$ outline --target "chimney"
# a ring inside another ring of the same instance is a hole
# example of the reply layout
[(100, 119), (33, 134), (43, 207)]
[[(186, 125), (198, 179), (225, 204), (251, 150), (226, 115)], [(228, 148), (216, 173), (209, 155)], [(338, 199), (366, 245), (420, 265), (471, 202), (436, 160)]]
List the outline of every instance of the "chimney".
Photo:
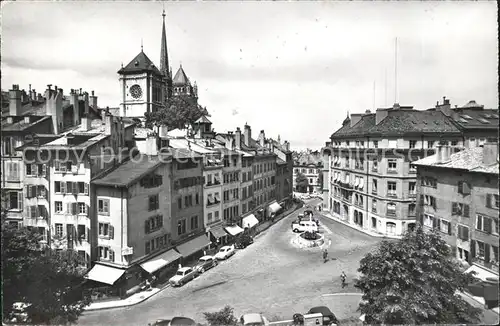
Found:
[(437, 148), (437, 163), (445, 163), (449, 161), (450, 160), (451, 152), (451, 147), (447, 145), (438, 145)]
[(95, 96), (93, 89), (91, 92), (91, 95), (89, 99), (89, 105), (95, 109), (97, 108), (97, 96)]
[(89, 131), (91, 128), (91, 123), (92, 119), (87, 115), (85, 113), (82, 117), (81, 122), (81, 129), (84, 131)]
[(37, 96), (36, 91), (34, 88), (31, 92), (30, 96), (32, 101), (37, 101)]
[(84, 110), (83, 114), (85, 115), (89, 115), (89, 94), (86, 92), (84, 92), (83, 96), (84, 106)]
[(246, 146), (250, 146), (251, 132), (251, 127), (247, 124), (245, 124), (244, 129), (244, 142)]
[(237, 127), (235, 133), (235, 145), (236, 149), (241, 149), (241, 131), (239, 127)]
[(287, 140), (286, 142), (285, 140), (284, 145), (286, 151), (290, 151), (290, 144)]
[(365, 110), (365, 115), (371, 114), (371, 113), (370, 109), (366, 109), (368, 110)]
[(149, 133), (148, 134), (146, 140), (145, 153), (143, 154), (155, 156), (158, 155), (158, 150), (157, 137), (155, 133), (153, 132)]
[(12, 87), (12, 90), (9, 91), (9, 114), (12, 116), (19, 116), (21, 113), (22, 103), (21, 101), (22, 93), (19, 89), (19, 85), (14, 84)]
[(259, 136), (259, 140), (258, 138), (260, 145), (260, 146), (264, 147), (265, 143), (265, 135), (264, 130), (261, 130)]
[(104, 125), (105, 123), (107, 110), (103, 109), (101, 110), (101, 114), (102, 124)]
[(44, 96), (43, 98), (42, 94), (38, 93), (37, 96), (37, 101), (39, 102), (43, 102), (44, 100)]
[[(106, 135), (110, 135), (112, 134), (113, 116), (108, 112), (110, 111), (106, 111), (104, 114), (105, 133)], [(156, 135), (155, 138), (156, 140)]]
[(62, 108), (63, 104), (63, 96), (62, 89), (59, 89), (58, 92), (53, 91), (51, 88), (52, 85), (49, 84), (47, 89), (45, 93), (46, 107), (46, 114), (52, 116), (54, 134), (59, 134), (63, 129), (63, 112)]
[(70, 103), (73, 107), (73, 125), (75, 126), (79, 125), (80, 121), (79, 101), (79, 97), (77, 92), (75, 91), (77, 90), (71, 90), (70, 95)]
[(376, 112), (376, 125), (377, 125), (387, 117), (388, 113), (388, 109), (377, 109)]
[(364, 114), (351, 114), (350, 123), (350, 127), (352, 127), (361, 120), (361, 119), (363, 115)]
[(498, 142), (496, 141), (488, 140), (483, 146), (483, 158), (482, 163), (484, 166), (488, 166), (498, 162), (499, 161)]

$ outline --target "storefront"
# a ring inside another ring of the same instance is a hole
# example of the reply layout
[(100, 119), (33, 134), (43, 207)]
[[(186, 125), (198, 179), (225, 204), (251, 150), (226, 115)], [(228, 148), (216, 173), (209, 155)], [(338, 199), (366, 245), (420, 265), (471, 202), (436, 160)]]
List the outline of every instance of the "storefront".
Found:
[(124, 275), (127, 270), (97, 263), (93, 267), (84, 277), (87, 281), (85, 287), (90, 294), (93, 301), (102, 300), (115, 297), (121, 297), (125, 295), (127, 288), (127, 281)]
[(243, 232), (245, 230), (243, 229), (237, 225), (233, 225), (231, 226), (227, 226), (225, 227), (225, 231), (231, 236), (232, 236), (234, 240), (234, 236), (235, 237), (239, 234)]
[(207, 249), (210, 246), (211, 242), (207, 235), (203, 234), (175, 247), (182, 256), (182, 264), (185, 264), (193, 260), (197, 259), (203, 255), (203, 250)]
[(221, 245), (225, 245), (227, 243), (227, 239), (228, 235), (227, 234), (224, 230), (222, 225), (221, 225), (211, 228), (209, 229), (210, 239), (212, 243), (211, 247), (217, 247)]
[(141, 268), (161, 282), (170, 277), (177, 269), (180, 258), (182, 258), (182, 255), (173, 249), (170, 249), (140, 264)]
[(283, 208), (276, 202), (272, 202), (268, 207), (268, 216), (272, 218)]
[(256, 218), (254, 214), (250, 214), (242, 219), (242, 225), (244, 229), (250, 231), (251, 233), (254, 229), (259, 223), (258, 219)]

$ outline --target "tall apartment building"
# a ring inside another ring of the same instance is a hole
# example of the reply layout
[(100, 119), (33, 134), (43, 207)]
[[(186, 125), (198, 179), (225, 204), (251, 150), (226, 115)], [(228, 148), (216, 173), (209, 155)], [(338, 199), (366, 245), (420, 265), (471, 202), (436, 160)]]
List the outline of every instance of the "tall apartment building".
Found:
[(278, 135), (278, 140), (274, 142), (271, 138), (268, 142), (270, 146), (271, 152), (277, 155), (276, 162), (276, 190), (275, 188), (276, 199), (279, 205), (284, 208), (290, 206), (290, 200), (293, 196), (293, 162), (292, 153), (290, 150), (290, 145), (288, 141), (283, 142), (282, 144)]
[(402, 107), (397, 104), (388, 109), (377, 109), (375, 115), (368, 110), (363, 114), (353, 114), (345, 119), (341, 128), (331, 135), (331, 140), (323, 152), (325, 186), (323, 190), (324, 200), (323, 205), (330, 210), (333, 216), (350, 224), (354, 227), (367, 230), (389, 236), (401, 236), (403, 232), (414, 227), (416, 219), (416, 168), (412, 163), (418, 159), (434, 154), (437, 144), (449, 145), (458, 151), (472, 143), (470, 139), (477, 136), (481, 125), (486, 126), (481, 132), (482, 137), (494, 137), (498, 131), (494, 126), (498, 126), (498, 110), (487, 110), (480, 106), (470, 104), (460, 108), (450, 108), (449, 101), (445, 99), (444, 103), (426, 111), (417, 111), (410, 107)]
[[(32, 144), (36, 145), (54, 140), (56, 135), (78, 124), (81, 116), (85, 113), (93, 118), (97, 113), (97, 96), (92, 92), (91, 96), (81, 91), (71, 90), (70, 94), (65, 96), (62, 89), (55, 86), (54, 90), (50, 84), (43, 96), (30, 86), (28, 91), (21, 90), (18, 85), (13, 85), (8, 94), (8, 111), (2, 113), (1, 147), (2, 159), (2, 187), (5, 196), (3, 205), (7, 210), (7, 219), (10, 223), (21, 224), (25, 215), (37, 214), (36, 212), (32, 213), (25, 210), (26, 192), (25, 183), (37, 185), (42, 180), (33, 180), (39, 177), (47, 178), (46, 171), (43, 165), (34, 169), (41, 169), (33, 172), (31, 167), (24, 166), (23, 152), (19, 147), (26, 144)], [(39, 186), (39, 194), (29, 197), (44, 199), (44, 189)], [(45, 217), (46, 205), (42, 204), (40, 215)], [(35, 205), (31, 199), (29, 206)]]
[(177, 264), (197, 257), (203, 249), (210, 245), (210, 241), (204, 233), (203, 214), (203, 182), (201, 157), (194, 153), (178, 149), (170, 149), (166, 151), (158, 151), (158, 135), (150, 134), (147, 139), (149, 152), (139, 154), (104, 176), (91, 181), (95, 191), (98, 225), (98, 262), (88, 274), (88, 279), (110, 285), (122, 295), (142, 281), (143, 271), (164, 279), (177, 268)]
[(295, 191), (299, 191), (298, 186), (296, 180), (300, 173), (308, 179), (308, 187), (307, 192), (311, 193), (314, 192), (321, 193), (323, 185), (321, 183), (323, 164), (321, 153), (318, 151), (314, 151), (307, 149), (306, 151), (295, 153), (293, 161), (293, 188)]
[(421, 224), (427, 229), (435, 228), (440, 231), (443, 239), (447, 242), (456, 258), (471, 265), (470, 269), (478, 272), (478, 277), (484, 280), (488, 277), (498, 277), (499, 267), (498, 249), (499, 237), (499, 223), (498, 219), (499, 211), (499, 171), (498, 140), (484, 143), (481, 147), (473, 147), (454, 153), (449, 146), (440, 146), (436, 154), (422, 159), (416, 162), (417, 170), (417, 183), (419, 198), (417, 208), (417, 215)]

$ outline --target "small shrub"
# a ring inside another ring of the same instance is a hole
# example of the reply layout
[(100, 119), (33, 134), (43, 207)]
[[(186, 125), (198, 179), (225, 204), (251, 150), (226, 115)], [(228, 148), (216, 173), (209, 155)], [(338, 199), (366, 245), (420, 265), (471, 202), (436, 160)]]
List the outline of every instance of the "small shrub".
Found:
[(234, 315), (234, 310), (233, 308), (229, 306), (225, 306), (224, 308), (219, 311), (215, 312), (205, 312), (203, 313), (205, 318), (210, 326), (218, 326), (223, 325), (232, 326), (237, 324), (237, 320), (235, 316)]

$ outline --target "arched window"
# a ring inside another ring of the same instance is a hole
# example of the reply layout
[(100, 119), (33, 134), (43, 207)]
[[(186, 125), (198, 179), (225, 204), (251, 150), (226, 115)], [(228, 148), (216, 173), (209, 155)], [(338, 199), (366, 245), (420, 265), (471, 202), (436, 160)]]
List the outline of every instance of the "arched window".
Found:
[(396, 224), (392, 222), (387, 222), (386, 225), (386, 230), (387, 234), (395, 234), (396, 232)]

